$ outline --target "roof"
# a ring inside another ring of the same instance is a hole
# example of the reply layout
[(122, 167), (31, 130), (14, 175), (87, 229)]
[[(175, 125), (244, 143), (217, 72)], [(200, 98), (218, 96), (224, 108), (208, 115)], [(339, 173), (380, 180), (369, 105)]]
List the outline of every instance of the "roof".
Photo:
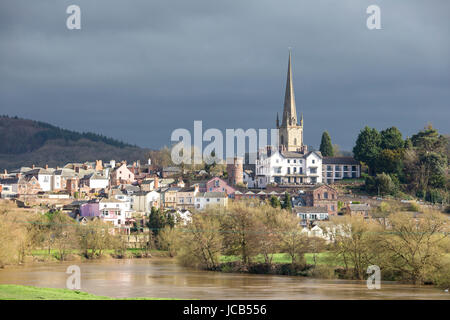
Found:
[(328, 213), (328, 209), (325, 207), (317, 207), (305, 206), (301, 206), (299, 207), (294, 207), (294, 211), (297, 213)]
[(321, 183), (317, 184), (313, 186), (306, 190), (304, 191), (307, 192), (314, 191), (314, 190), (324, 187), (332, 190), (337, 192), (334, 188), (329, 185)]
[(5, 179), (0, 179), (0, 184), (7, 185), (13, 184), (17, 184), (19, 180), (18, 178), (9, 178)]
[(304, 158), (305, 156), (305, 154), (300, 152), (288, 151), (282, 151), (281, 154), (283, 157), (288, 158)]
[(102, 200), (101, 198), (100, 203), (124, 203), (124, 201), (118, 200), (119, 199), (109, 198), (110, 199), (105, 198), (103, 199)]
[(194, 187), (196, 186), (192, 186), (188, 187), (185, 187), (180, 189), (178, 192), (194, 192), (196, 188)]
[(206, 192), (202, 194), (202, 197), (209, 198), (227, 198), (227, 194), (224, 192)]
[(76, 172), (74, 170), (66, 168), (62, 168), (64, 169), (58, 169), (54, 171), (54, 175), (59, 175), (67, 177), (72, 177), (76, 176)]
[(327, 164), (346, 165), (359, 165), (360, 163), (352, 157), (324, 157), (322, 161), (323, 164)]
[(33, 175), (38, 174), (47, 175), (51, 175), (52, 173), (51, 171), (41, 168), (36, 168), (26, 172), (27, 175)]

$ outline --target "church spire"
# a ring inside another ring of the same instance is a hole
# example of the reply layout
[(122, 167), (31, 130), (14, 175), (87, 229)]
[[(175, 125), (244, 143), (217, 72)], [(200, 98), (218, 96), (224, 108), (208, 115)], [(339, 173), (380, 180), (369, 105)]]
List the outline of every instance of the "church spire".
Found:
[(277, 111), (276, 125), (276, 128), (279, 128), (279, 116)]
[(291, 53), (290, 49), (289, 51), (288, 71), (287, 75), (286, 88), (285, 96), (284, 107), (282, 122), (282, 126), (286, 127), (287, 126), (297, 126), (297, 117), (295, 100), (292, 76)]

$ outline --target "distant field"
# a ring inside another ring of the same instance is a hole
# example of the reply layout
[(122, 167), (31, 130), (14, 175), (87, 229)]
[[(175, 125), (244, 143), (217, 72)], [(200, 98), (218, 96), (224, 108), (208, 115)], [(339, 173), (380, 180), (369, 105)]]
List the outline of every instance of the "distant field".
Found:
[(12, 285), (0, 285), (0, 300), (169, 300), (171, 299), (157, 298), (134, 298), (118, 299), (105, 296), (99, 296), (80, 291), (66, 289), (44, 288), (30, 286)]

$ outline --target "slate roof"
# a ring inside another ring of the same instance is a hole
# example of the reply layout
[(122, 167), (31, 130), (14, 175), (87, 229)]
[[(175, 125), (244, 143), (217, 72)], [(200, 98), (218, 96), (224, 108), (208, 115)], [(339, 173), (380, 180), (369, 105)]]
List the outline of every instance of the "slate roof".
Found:
[(301, 206), (299, 207), (294, 207), (294, 211), (297, 213), (328, 213), (328, 209), (325, 207), (317, 207), (305, 206)]

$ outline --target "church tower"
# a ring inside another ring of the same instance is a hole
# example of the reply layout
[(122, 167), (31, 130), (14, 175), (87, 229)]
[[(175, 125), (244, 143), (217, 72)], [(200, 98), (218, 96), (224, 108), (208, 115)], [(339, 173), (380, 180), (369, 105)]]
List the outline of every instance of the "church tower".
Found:
[(289, 51), (288, 69), (284, 105), (281, 126), (277, 114), (277, 129), (279, 129), (279, 142), (280, 150), (285, 151), (302, 152), (306, 152), (306, 146), (303, 145), (303, 115), (301, 115), (300, 122), (298, 122), (292, 77), (291, 51)]

